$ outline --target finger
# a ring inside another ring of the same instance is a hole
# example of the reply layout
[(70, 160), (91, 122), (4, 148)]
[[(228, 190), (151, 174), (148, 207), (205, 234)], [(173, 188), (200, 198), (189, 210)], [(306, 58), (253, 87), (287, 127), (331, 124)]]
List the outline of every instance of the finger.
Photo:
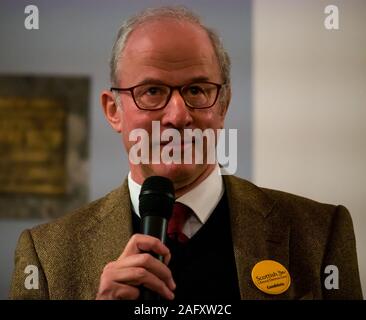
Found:
[(116, 299), (125, 300), (136, 300), (139, 298), (140, 294), (140, 290), (134, 286), (116, 283), (117, 288), (115, 293), (115, 297)]
[(147, 235), (138, 234), (134, 234), (130, 239), (127, 244), (123, 252), (118, 260), (126, 257), (131, 255), (143, 252), (153, 252), (164, 257), (164, 263), (169, 263), (171, 257), (169, 249), (158, 239), (154, 237)]
[(109, 284), (110, 285), (102, 290), (98, 291), (96, 300), (135, 300), (139, 297), (140, 293), (139, 289), (133, 286), (119, 283), (117, 282), (113, 282), (113, 281)]
[(131, 267), (129, 268), (124, 268), (122, 272), (116, 269), (112, 271), (114, 274), (112, 275), (113, 281), (118, 282), (124, 284), (136, 286), (142, 285), (147, 288), (157, 293), (163, 297), (169, 300), (174, 299), (174, 293), (169, 289), (165, 283), (152, 273), (145, 269), (140, 267)]
[(163, 263), (166, 265), (168, 265), (171, 259), (171, 254), (169, 249), (168, 248), (169, 252), (168, 255), (163, 256)]
[(115, 268), (120, 270), (124, 268), (135, 267), (141, 267), (146, 269), (152, 273), (160, 279), (165, 282), (169, 289), (174, 290), (176, 287), (171, 271), (166, 265), (151, 255), (147, 253), (138, 254), (132, 255), (120, 260), (115, 262)]

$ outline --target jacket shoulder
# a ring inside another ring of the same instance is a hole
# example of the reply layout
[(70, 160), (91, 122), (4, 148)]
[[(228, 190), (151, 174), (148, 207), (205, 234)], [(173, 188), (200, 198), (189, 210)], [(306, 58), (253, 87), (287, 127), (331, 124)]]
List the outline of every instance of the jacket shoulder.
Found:
[(230, 176), (227, 178), (231, 185), (235, 185), (237, 188), (230, 188), (230, 190), (239, 190), (243, 193), (249, 194), (259, 200), (264, 201), (271, 202), (277, 206), (285, 207), (288, 209), (292, 209), (294, 213), (307, 211), (311, 212), (315, 210), (316, 211), (334, 211), (336, 205), (319, 202), (315, 200), (291, 193), (283, 191), (259, 186), (249, 181), (239, 177), (234, 176)]
[(337, 205), (325, 203), (299, 195), (279, 190), (272, 189), (266, 188), (261, 187), (260, 189), (271, 198), (282, 206), (287, 208), (293, 210), (294, 214), (301, 212), (313, 212), (315, 213), (320, 211), (327, 212), (333, 212)]
[[(241, 178), (232, 176), (227, 178), (231, 185), (235, 185), (235, 188), (230, 188), (230, 191), (235, 191), (239, 196), (241, 198), (245, 196), (248, 199), (255, 199), (258, 203), (267, 203), (267, 212), (268, 216), (273, 218), (274, 214), (278, 219), (282, 219), (287, 221), (294, 226), (299, 225), (299, 228), (307, 229), (306, 226), (315, 230), (322, 231), (329, 230), (334, 219), (340, 216), (351, 220), (348, 210), (344, 206), (324, 203), (295, 194), (283, 191), (258, 186), (251, 182)], [(250, 194), (250, 196), (245, 195), (246, 194)]]
[(107, 216), (109, 212), (112, 212), (118, 204), (118, 201), (121, 196), (123, 186), (121, 186), (107, 194), (107, 195), (69, 213), (53, 221), (36, 226), (29, 230), (33, 240), (36, 246), (43, 245), (49, 246), (51, 242), (57, 242), (59, 247), (74, 242), (76, 238), (92, 229), (93, 227)]

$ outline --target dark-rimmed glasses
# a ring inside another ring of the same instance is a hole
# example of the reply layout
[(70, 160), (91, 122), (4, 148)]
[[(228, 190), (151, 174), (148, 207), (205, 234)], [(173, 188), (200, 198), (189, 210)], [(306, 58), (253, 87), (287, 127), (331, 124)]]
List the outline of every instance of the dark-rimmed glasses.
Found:
[(222, 85), (211, 82), (196, 82), (180, 86), (172, 86), (164, 84), (153, 84), (155, 83), (137, 85), (129, 88), (121, 88), (111, 87), (109, 90), (121, 92), (128, 91), (130, 92), (137, 107), (142, 110), (148, 110), (153, 111), (163, 109), (169, 102), (174, 90), (177, 89), (185, 102), (186, 106), (193, 109), (206, 109), (212, 107), (216, 102)]

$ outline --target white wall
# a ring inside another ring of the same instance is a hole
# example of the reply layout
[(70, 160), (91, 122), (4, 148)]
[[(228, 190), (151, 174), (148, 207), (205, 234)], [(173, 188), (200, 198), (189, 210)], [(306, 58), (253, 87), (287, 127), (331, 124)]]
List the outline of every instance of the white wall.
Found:
[[(356, 236), (360, 271), (364, 294), (366, 291), (366, 133), (366, 0), (329, 1), (309, 0), (298, 1), (290, 0), (255, 0), (253, 4), (253, 133), (254, 138), (253, 146), (254, 181), (260, 185), (299, 194), (322, 202), (345, 205), (350, 210), (353, 220)], [(323, 24), (325, 17), (324, 9), (329, 3), (339, 7), (340, 30), (327, 31)]]

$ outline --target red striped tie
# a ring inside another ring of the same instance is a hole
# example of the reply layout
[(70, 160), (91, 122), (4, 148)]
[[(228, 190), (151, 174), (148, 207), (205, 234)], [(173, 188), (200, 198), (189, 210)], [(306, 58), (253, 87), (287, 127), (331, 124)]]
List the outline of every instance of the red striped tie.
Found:
[(169, 221), (168, 226), (167, 233), (169, 237), (170, 238), (183, 244), (187, 243), (189, 239), (182, 231), (184, 225), (187, 220), (193, 211), (188, 207), (182, 203), (176, 202), (174, 205), (173, 209), (173, 213)]

